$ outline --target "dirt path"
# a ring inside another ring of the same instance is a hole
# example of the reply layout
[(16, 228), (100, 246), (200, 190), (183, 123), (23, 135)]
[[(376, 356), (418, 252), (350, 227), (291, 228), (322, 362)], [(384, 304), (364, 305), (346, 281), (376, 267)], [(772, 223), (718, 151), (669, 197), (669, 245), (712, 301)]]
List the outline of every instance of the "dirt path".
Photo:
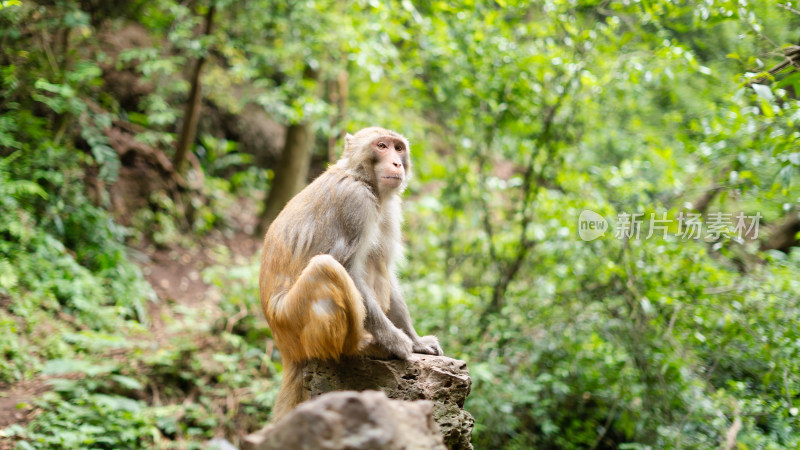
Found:
[[(16, 423), (26, 423), (33, 419), (36, 414), (32, 400), (49, 390), (50, 388), (45, 377), (41, 377), (33, 380), (24, 380), (12, 385), (8, 385), (0, 387), (0, 429), (4, 428)], [(2, 440), (0, 440), (0, 449), (4, 448)]]
[[(150, 283), (158, 297), (158, 302), (148, 302), (148, 310), (151, 322), (150, 326), (155, 340), (170, 339), (169, 333), (164, 324), (164, 318), (171, 316), (174, 305), (196, 305), (218, 301), (209, 296), (209, 287), (202, 279), (202, 271), (210, 266), (223, 263), (233, 265), (246, 264), (259, 252), (262, 241), (241, 230), (228, 230), (224, 231), (213, 231), (203, 238), (201, 243), (192, 249), (185, 249), (177, 246), (170, 249), (153, 250), (146, 248), (133, 249), (138, 254), (133, 259), (138, 261), (148, 282)], [(25, 426), (41, 412), (33, 405), (36, 399), (51, 389), (47, 381), (51, 377), (41, 376), (31, 380), (25, 380), (9, 385), (0, 385), (0, 430), (14, 424)], [(250, 231), (255, 217), (246, 213), (247, 208), (243, 208), (238, 224), (240, 228)], [(6, 439), (0, 433), (0, 450), (12, 449), (17, 442)], [(219, 261), (219, 248), (226, 248), (229, 256), (224, 257), (228, 261)], [(205, 305), (211, 307), (216, 305)]]
[[(152, 322), (151, 327), (155, 336), (161, 339), (168, 338), (163, 319), (167, 315), (171, 315), (171, 310), (176, 305), (193, 305), (214, 303), (219, 300), (210, 296), (211, 289), (202, 279), (202, 273), (206, 268), (219, 264), (239, 265), (248, 263), (260, 249), (261, 241), (245, 233), (239, 232), (229, 237), (221, 233), (213, 233), (196, 248), (188, 250), (179, 248), (157, 251), (148, 256), (148, 260), (141, 264), (145, 277), (155, 291), (159, 301), (155, 303), (149, 303), (149, 315)], [(215, 253), (215, 248), (226, 248), (230, 253), (230, 262), (218, 261), (219, 255)]]

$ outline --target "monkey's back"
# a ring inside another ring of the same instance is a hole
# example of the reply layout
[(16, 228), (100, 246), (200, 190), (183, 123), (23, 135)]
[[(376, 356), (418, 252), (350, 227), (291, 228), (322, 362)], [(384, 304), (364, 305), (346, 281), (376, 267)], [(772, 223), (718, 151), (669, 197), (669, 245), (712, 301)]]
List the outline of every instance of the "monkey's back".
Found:
[(354, 255), (363, 250), (366, 225), (379, 222), (377, 200), (369, 186), (337, 166), (332, 166), (293, 198), (284, 208), (270, 226), (266, 234), (261, 258), (260, 293), (262, 307), (269, 321), (268, 305), (272, 299), (287, 293), (312, 257), (321, 254), (329, 254), (347, 268)]

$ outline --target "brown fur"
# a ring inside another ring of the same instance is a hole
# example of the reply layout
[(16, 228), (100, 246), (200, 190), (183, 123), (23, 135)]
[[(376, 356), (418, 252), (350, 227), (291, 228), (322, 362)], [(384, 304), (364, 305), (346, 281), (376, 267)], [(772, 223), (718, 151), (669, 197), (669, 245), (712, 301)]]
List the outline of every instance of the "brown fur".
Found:
[(414, 331), (394, 273), (395, 262), (402, 254), (400, 234), (401, 216), (399, 195), (406, 186), (410, 169), (408, 141), (399, 134), (380, 128), (368, 128), (346, 138), (346, 147), (342, 158), (289, 202), (267, 230), (262, 254), (260, 278), (260, 297), (263, 310), (283, 359), (283, 381), (274, 409), (274, 418), (280, 417), (305, 399), (301, 376), (304, 361), (314, 358), (335, 359), (343, 355), (367, 354), (407, 358), (412, 351), (441, 355), (441, 349), (433, 336), (421, 338)]

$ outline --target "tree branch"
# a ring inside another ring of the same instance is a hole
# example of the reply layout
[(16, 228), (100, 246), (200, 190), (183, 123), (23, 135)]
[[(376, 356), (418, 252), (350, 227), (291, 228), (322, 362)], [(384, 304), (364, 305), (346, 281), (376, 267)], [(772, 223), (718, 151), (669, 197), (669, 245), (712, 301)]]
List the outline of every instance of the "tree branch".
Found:
[[(201, 80), (202, 69), (206, 61), (206, 56), (204, 55), (198, 58), (193, 69), (191, 80), (191, 87), (184, 114), (184, 120), (176, 150), (173, 160), (173, 164), (177, 173), (182, 175), (186, 160), (186, 156), (192, 143), (195, 139), (202, 97), (201, 93), (202, 89)], [(205, 26), (204, 33), (206, 36), (211, 34), (213, 25), (213, 18), (215, 11), (215, 5), (212, 3), (205, 17)]]
[(800, 242), (798, 242), (797, 235), (800, 230), (800, 214), (793, 212), (779, 223), (768, 237), (762, 244), (760, 248), (762, 251), (773, 250), (779, 250), (787, 253), (791, 247), (797, 246)]

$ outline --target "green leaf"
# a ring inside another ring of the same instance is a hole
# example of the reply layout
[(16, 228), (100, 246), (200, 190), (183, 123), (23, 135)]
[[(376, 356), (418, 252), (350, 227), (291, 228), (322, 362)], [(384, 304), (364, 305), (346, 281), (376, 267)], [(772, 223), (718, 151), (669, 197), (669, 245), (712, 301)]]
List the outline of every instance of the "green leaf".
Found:
[(768, 102), (770, 102), (775, 98), (769, 86), (764, 85), (760, 84), (753, 84), (752, 87), (759, 97)]
[(794, 171), (794, 166), (788, 164), (781, 169), (778, 174), (777, 177), (782, 186), (786, 187), (790, 185)]
[(7, 260), (0, 258), (0, 288), (8, 290), (12, 289), (18, 285), (19, 278), (14, 268)]
[(776, 87), (781, 88), (785, 88), (789, 86), (792, 86), (796, 94), (796, 95), (800, 95), (800, 72), (796, 72), (789, 75), (783, 79), (776, 83)]
[(143, 389), (143, 385), (137, 380), (133, 378), (127, 376), (119, 375), (114, 375), (110, 378), (122, 386), (128, 389), (135, 390), (139, 390)]
[(0, 10), (1, 10), (8, 7), (15, 6), (21, 6), (22, 2), (19, 0), (3, 0), (1, 1), (0, 2)]
[(102, 406), (114, 411), (120, 410), (124, 411), (135, 412), (140, 411), (142, 407), (142, 403), (138, 401), (126, 397), (100, 394), (94, 394), (92, 397), (95, 402)]
[(42, 371), (45, 375), (61, 375), (71, 373), (82, 373), (89, 376), (94, 376), (109, 373), (117, 369), (117, 364), (99, 364), (89, 361), (69, 359), (55, 359), (47, 362)]

